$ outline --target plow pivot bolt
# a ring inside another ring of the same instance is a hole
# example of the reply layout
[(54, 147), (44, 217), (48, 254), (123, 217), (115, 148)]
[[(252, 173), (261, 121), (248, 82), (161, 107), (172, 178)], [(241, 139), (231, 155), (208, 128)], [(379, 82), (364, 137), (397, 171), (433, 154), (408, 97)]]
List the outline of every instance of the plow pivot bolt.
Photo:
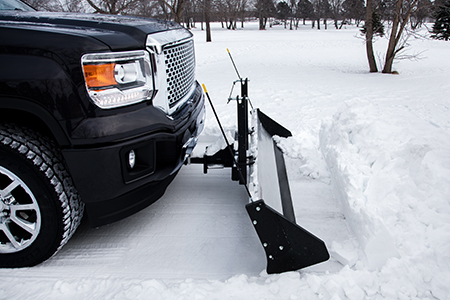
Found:
[(260, 207), (256, 207), (256, 211), (260, 211), (262, 209)]
[(266, 247), (269, 245), (267, 243), (263, 243), (263, 246)]
[(256, 219), (255, 221), (254, 219), (253, 224), (256, 225), (257, 223)]
[(273, 256), (271, 255), (269, 255), (269, 259), (273, 259)]
[(285, 248), (281, 245), (280, 247), (279, 245), (279, 249), (282, 250)]

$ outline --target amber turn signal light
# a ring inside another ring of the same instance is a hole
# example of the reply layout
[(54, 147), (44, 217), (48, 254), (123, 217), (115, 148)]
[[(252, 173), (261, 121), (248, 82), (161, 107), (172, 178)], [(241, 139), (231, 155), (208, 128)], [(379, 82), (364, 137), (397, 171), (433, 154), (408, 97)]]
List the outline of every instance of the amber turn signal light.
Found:
[(108, 63), (106, 64), (87, 64), (83, 65), (83, 69), (87, 85), (88, 89), (105, 87), (115, 85), (117, 84), (117, 82), (114, 75), (115, 63)]

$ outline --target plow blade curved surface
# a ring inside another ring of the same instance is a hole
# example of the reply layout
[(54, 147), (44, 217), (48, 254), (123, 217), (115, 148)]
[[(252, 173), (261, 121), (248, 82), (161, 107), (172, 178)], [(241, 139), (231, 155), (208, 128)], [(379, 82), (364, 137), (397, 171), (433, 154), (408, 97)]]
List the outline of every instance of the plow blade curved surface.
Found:
[(252, 202), (246, 205), (247, 211), (253, 223), (255, 229), (266, 253), (268, 274), (279, 273), (296, 270), (326, 261), (330, 257), (324, 242), (300, 226), (296, 223), (295, 216), (283, 154), (273, 139), (273, 136), (287, 137), (291, 136), (291, 132), (257, 109), (252, 111), (252, 129), (250, 150), (254, 156), (254, 163), (250, 165), (248, 186), (253, 199), (266, 199)]

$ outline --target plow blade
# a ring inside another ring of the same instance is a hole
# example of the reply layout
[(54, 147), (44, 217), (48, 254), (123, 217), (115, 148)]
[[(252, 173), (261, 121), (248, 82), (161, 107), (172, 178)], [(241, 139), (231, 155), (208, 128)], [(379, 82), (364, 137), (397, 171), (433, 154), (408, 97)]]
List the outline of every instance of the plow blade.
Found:
[(292, 136), (291, 132), (263, 113), (258, 109), (253, 109), (249, 120), (248, 101), (248, 80), (240, 79), (241, 87), (241, 97), (229, 98), (229, 100), (237, 100), (237, 147), (232, 147), (227, 138), (205, 86), (203, 87), (227, 146), (213, 155), (208, 155), (206, 149), (203, 157), (195, 157), (188, 159), (192, 163), (204, 164), (204, 173), (214, 166), (232, 167), (232, 179), (237, 181), (244, 186), (250, 199), (250, 203), (246, 205), (246, 209), (265, 251), (267, 260), (267, 273), (269, 274), (293, 271), (325, 261), (330, 257), (324, 242), (297, 224), (294, 211), (283, 153), (274, 140), (273, 136), (286, 137)]
[(252, 132), (250, 137), (251, 145), (250, 150), (254, 152), (254, 161), (249, 168), (249, 178), (248, 187), (253, 199), (267, 199), (252, 202), (246, 205), (246, 209), (266, 253), (268, 274), (279, 273), (296, 270), (326, 261), (330, 257), (324, 242), (303, 228), (296, 224), (295, 215), (289, 185), (283, 153), (273, 140), (273, 136), (287, 137), (291, 136), (291, 132), (257, 109), (252, 111)]

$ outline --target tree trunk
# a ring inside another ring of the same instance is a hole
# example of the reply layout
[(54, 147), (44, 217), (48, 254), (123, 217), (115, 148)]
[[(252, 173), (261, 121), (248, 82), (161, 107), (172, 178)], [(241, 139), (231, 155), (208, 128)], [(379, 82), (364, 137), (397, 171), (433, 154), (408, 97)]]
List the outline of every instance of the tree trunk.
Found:
[(410, 18), (413, 11), (417, 7), (418, 0), (415, 0), (411, 2), (410, 6), (403, 19), (402, 18), (403, 0), (397, 0), (396, 8), (390, 37), (388, 47), (386, 54), (386, 58), (384, 67), (382, 71), (384, 73), (392, 73), (392, 68), (395, 57), (396, 54), (404, 48), (403, 46), (397, 48), (404, 29)]
[(267, 18), (265, 17), (261, 17), (263, 16), (259, 17), (259, 30), (265, 30), (267, 21)]
[(207, 23), (206, 21), (206, 42), (212, 42), (211, 31), (209, 19)]
[(382, 73), (392, 73), (392, 67), (394, 59), (395, 53), (396, 41), (397, 33), (400, 21), (400, 17), (401, 9), (403, 4), (403, 0), (397, 0), (396, 9), (395, 8), (394, 18), (391, 31), (389, 42), (386, 54), (385, 63)]
[(373, 6), (372, 0), (367, 0), (366, 15), (366, 23), (365, 21), (366, 29), (366, 51), (370, 69), (370, 72), (378, 72), (378, 71), (374, 55), (373, 46), (373, 24), (372, 20), (373, 12)]
[(212, 40), (211, 36), (210, 19), (210, 0), (205, 0), (205, 14), (206, 32), (206, 42), (211, 42)]

